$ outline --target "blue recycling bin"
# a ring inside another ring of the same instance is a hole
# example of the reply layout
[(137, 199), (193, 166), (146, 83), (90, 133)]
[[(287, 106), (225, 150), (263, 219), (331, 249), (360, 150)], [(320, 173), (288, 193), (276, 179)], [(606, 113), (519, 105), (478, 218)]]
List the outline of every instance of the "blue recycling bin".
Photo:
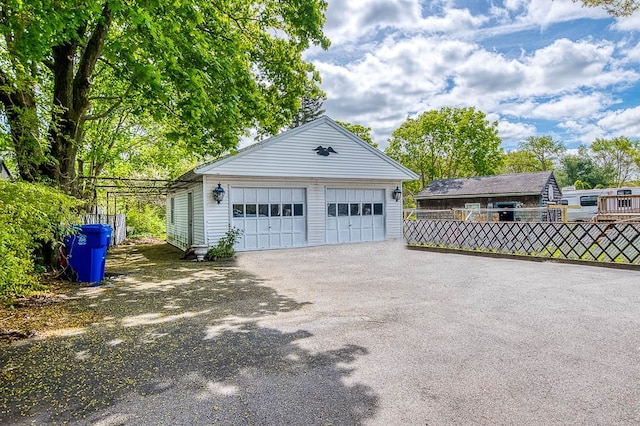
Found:
[(90, 224), (76, 227), (76, 234), (65, 237), (64, 240), (68, 263), (75, 273), (79, 282), (98, 283), (104, 279), (105, 271), (107, 249), (110, 243), (112, 233), (112, 229), (110, 225), (102, 224)]

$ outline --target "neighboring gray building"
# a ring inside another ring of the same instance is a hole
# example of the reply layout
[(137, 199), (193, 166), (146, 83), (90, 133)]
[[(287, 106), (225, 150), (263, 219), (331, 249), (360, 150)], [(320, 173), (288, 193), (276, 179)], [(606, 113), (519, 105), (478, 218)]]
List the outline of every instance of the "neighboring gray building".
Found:
[(483, 209), (498, 207), (542, 207), (560, 202), (561, 192), (552, 171), (541, 172), (501, 175), (454, 179), (444, 179), (433, 181), (422, 190), (415, 198), (419, 209), (442, 210), (457, 208), (464, 208), (468, 204), (474, 204)]
[[(238, 251), (344, 243), (349, 242), (400, 239), (403, 235), (402, 201), (393, 199), (396, 188), (402, 188), (402, 182), (417, 179), (417, 175), (401, 165), (325, 116), (277, 136), (250, 146), (231, 156), (198, 167), (182, 176), (171, 186), (167, 201), (167, 242), (184, 250), (192, 246), (214, 246), (230, 227), (240, 228), (244, 233), (236, 247)], [(219, 183), (224, 192), (224, 198), (219, 204), (213, 197)]]

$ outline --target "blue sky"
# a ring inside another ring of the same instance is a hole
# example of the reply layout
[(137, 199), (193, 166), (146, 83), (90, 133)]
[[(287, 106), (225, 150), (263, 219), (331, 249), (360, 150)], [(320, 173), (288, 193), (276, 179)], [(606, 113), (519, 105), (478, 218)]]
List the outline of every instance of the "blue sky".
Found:
[(640, 140), (640, 12), (628, 18), (614, 19), (599, 8), (587, 8), (567, 0), (328, 0), (327, 21), (324, 32), (333, 42), (328, 51), (310, 49), (305, 58), (314, 63), (322, 78), (322, 88), (327, 93), (326, 114), (335, 119), (372, 127), (373, 139), (384, 149), (391, 134), (408, 117), (432, 109), (473, 106), (487, 114), (488, 119), (499, 123), (498, 128), (505, 150), (513, 150), (525, 137), (550, 135), (573, 149), (601, 137), (625, 136)]

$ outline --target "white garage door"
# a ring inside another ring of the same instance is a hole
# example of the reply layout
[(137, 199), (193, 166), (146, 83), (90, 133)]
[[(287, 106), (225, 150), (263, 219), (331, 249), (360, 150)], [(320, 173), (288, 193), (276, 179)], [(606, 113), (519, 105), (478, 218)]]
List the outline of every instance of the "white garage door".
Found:
[(250, 250), (302, 246), (306, 244), (306, 196), (304, 188), (231, 188), (232, 226), (242, 229), (243, 233), (236, 247), (237, 250)]
[(327, 243), (371, 241), (385, 240), (384, 198), (385, 190), (361, 189), (326, 189)]

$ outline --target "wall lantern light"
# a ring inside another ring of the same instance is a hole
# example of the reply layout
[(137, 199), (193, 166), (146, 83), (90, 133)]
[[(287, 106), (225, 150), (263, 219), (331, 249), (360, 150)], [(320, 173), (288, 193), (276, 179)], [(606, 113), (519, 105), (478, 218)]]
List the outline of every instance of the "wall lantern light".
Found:
[(392, 193), (392, 197), (396, 202), (400, 200), (402, 196), (402, 192), (399, 188), (398, 185), (395, 190)]
[(225, 192), (226, 191), (222, 188), (220, 183), (218, 183), (218, 185), (213, 191), (213, 196), (215, 201), (219, 204), (224, 198)]

